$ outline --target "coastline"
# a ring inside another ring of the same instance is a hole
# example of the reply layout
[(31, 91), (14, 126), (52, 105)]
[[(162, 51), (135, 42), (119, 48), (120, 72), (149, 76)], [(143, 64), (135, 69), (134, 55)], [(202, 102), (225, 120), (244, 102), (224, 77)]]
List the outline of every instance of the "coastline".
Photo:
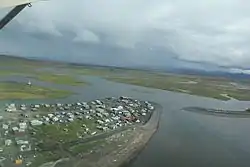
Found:
[[(140, 147), (142, 148), (139, 148), (135, 151), (130, 154), (129, 158), (119, 165), (119, 167), (127, 167), (136, 160), (139, 155), (148, 145), (150, 141), (153, 137), (154, 135), (157, 131), (159, 127), (160, 119), (160, 117), (161, 111), (157, 111), (159, 115), (158, 114), (158, 119), (156, 127), (156, 129), (148, 139), (149, 140), (145, 141), (145, 144)], [(156, 105), (155, 103), (154, 105)], [(160, 107), (159, 105), (158, 107)]]
[(138, 130), (138, 136), (142, 135), (140, 136), (142, 137), (137, 137), (141, 140), (136, 141), (136, 139), (135, 138), (134, 143), (130, 144), (119, 151), (115, 153), (119, 153), (115, 155), (118, 155), (113, 157), (115, 160), (116, 158), (116, 163), (106, 164), (102, 166), (109, 167), (126, 167), (134, 161), (137, 157), (147, 146), (149, 142), (157, 131), (159, 127), (160, 115), (162, 111), (162, 107), (158, 104), (150, 102), (150, 103), (154, 104), (155, 108), (156, 108), (154, 112), (152, 114), (148, 122), (145, 124), (139, 127), (138, 126), (137, 132)]
[(157, 131), (159, 126), (160, 115), (162, 110), (162, 108), (160, 105), (153, 103), (154, 107), (155, 105), (155, 110), (153, 111), (151, 116), (147, 123), (143, 124), (144, 125), (135, 126), (121, 132), (119, 133), (130, 133), (131, 137), (127, 138), (127, 142), (123, 142), (123, 144), (119, 145), (113, 144), (112, 148), (110, 150), (108, 147), (104, 148), (98, 152), (84, 156), (84, 155), (80, 157), (76, 157), (72, 159), (67, 163), (57, 164), (53, 167), (66, 167), (68, 163), (73, 165), (71, 166), (76, 167), (80, 167), (84, 165), (86, 167), (125, 167), (127, 166), (134, 161), (137, 157), (144, 149)]
[(185, 107), (187, 108), (183, 108), (182, 111), (185, 111), (197, 113), (201, 114), (210, 115), (218, 116), (223, 117), (228, 117), (245, 118), (250, 118), (250, 112), (244, 111), (238, 111), (222, 110), (208, 108), (196, 107)]

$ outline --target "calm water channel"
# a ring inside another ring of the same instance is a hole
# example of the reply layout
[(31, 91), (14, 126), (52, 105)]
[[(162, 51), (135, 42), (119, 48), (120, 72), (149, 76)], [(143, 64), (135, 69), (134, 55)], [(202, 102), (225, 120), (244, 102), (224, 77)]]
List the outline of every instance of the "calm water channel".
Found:
[[(144, 100), (154, 101), (162, 105), (164, 109), (162, 116), (159, 130), (152, 139), (146, 148), (130, 166), (131, 167), (219, 167), (250, 167), (250, 118), (236, 118), (218, 117), (210, 115), (206, 115), (184, 111), (180, 110), (184, 107), (192, 106), (209, 107), (219, 107), (223, 109), (240, 110), (250, 106), (250, 102), (241, 102), (233, 100), (225, 102), (213, 99), (176, 93), (154, 89), (146, 88), (124, 84), (115, 83), (96, 77), (86, 77), (81, 77), (84, 81), (88, 81), (91, 85), (82, 87), (57, 85), (30, 79), (33, 84), (39, 85), (51, 88), (58, 88), (75, 92), (76, 94), (64, 99), (38, 100), (12, 101), (18, 103), (32, 103), (47, 102), (51, 103), (58, 102), (64, 102), (87, 101), (92, 99), (123, 95)], [(28, 79), (20, 76), (12, 76), (10, 77), (1, 77), (0, 81), (10, 81), (27, 82)], [(0, 106), (4, 106), (5, 103), (10, 103), (10, 101), (0, 101)]]

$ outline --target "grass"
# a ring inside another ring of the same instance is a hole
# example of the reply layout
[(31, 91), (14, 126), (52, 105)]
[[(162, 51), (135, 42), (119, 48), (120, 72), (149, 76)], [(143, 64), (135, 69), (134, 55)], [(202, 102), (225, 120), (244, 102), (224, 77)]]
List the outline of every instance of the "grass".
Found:
[(0, 76), (5, 76), (18, 75), (31, 76), (33, 72), (34, 74), (35, 70), (35, 69), (19, 68), (15, 69), (1, 69), (0, 72)]
[[(229, 100), (230, 98), (224, 96), (221, 94), (226, 94), (231, 97), (240, 100), (250, 100), (250, 90), (245, 90), (239, 89), (229, 84), (231, 80), (223, 78), (213, 78), (188, 75), (169, 75), (146, 73), (141, 72), (140, 75), (133, 74), (126, 76), (115, 76), (107, 77), (107, 79), (112, 81), (130, 84), (147, 87), (154, 88), (171, 91), (178, 92), (186, 93), (200, 96), (209, 97), (222, 100)], [(190, 81), (197, 82), (192, 84), (188, 83)]]
[[(40, 126), (36, 128), (36, 134), (34, 137), (39, 140), (42, 140), (44, 144), (42, 145), (45, 145), (49, 147), (56, 145), (60, 140), (60, 143), (65, 143), (79, 139), (77, 133), (81, 134), (81, 136), (84, 132), (85, 131), (83, 127), (82, 128), (82, 124), (86, 124), (87, 127), (91, 129), (95, 128), (94, 127), (94, 122), (91, 120), (76, 120), (78, 121), (74, 121), (68, 124), (52, 124), (48, 125)], [(64, 130), (67, 129), (67, 131)]]
[(0, 76), (4, 76), (19, 75), (27, 76), (33, 78), (37, 79), (41, 81), (48, 82), (56, 84), (62, 84), (75, 86), (87, 84), (85, 82), (81, 81), (80, 81), (76, 78), (72, 76), (64, 74), (56, 74), (44, 72), (37, 72), (36, 69), (31, 69), (23, 68), (21, 69), (8, 69), (0, 70)]
[(15, 72), (17, 71), (7, 70), (0, 70), (0, 76), (14, 75), (18, 74), (20, 73)]
[[(42, 81), (58, 84), (73, 85), (83, 85), (87, 83), (79, 81), (73, 76), (66, 74), (61, 75), (52, 73), (37, 71), (39, 69), (43, 69), (49, 67), (53, 67), (58, 70), (66, 70), (74, 75), (86, 75), (102, 77), (112, 81), (159, 89), (195, 95), (213, 98), (223, 100), (229, 100), (231, 97), (240, 100), (250, 100), (250, 90), (246, 89), (240, 89), (235, 86), (230, 84), (230, 82), (236, 82), (245, 85), (250, 86), (250, 82), (247, 80), (233, 81), (229, 79), (220, 77), (208, 77), (189, 75), (163, 74), (139, 70), (131, 70), (119, 68), (93, 67), (74, 65), (60, 63), (31, 60), (13, 57), (3, 56), (1, 58), (0, 65), (4, 68), (0, 70), (0, 75), (10, 75), (14, 74), (30, 76)], [(2, 91), (0, 99), (13, 98), (23, 99), (53, 97), (51, 93), (45, 90), (41, 90), (36, 93), (36, 91), (26, 92), (17, 90), (19, 91)], [(52, 94), (55, 96), (64, 96), (62, 92), (58, 91)], [(184, 83), (190, 81), (198, 82), (196, 84)], [(11, 69), (7, 71), (5, 68)]]
[(105, 140), (103, 139), (99, 140), (96, 140), (91, 142), (85, 143), (81, 143), (73, 146), (69, 148), (69, 151), (74, 155), (85, 152), (89, 151), (94, 148), (94, 147), (99, 146), (105, 142)]
[(72, 85), (74, 86), (87, 84), (84, 82), (80, 81), (79, 82), (76, 78), (69, 75), (61, 74), (55, 74), (43, 73), (39, 73), (41, 74), (37, 74), (36, 79), (38, 79), (38, 80), (52, 83), (59, 84)]
[(81, 68), (71, 68), (68, 70), (74, 74), (83, 75), (98, 76), (103, 76), (101, 77), (106, 76), (113, 75), (114, 73), (115, 72), (111, 69), (105, 68), (92, 68), (85, 67)]
[(13, 99), (35, 99), (54, 98), (60, 98), (65, 97), (71, 94), (70, 92), (62, 90), (50, 89), (38, 86), (33, 86), (35, 85), (29, 86), (27, 85), (22, 83), (12, 82), (3, 82), (1, 83), (0, 84), (0, 100)]
[[(250, 100), (250, 90), (243, 90), (236, 87), (230, 84), (230, 82), (237, 82), (243, 84), (249, 85), (250, 87), (250, 82), (234, 81), (227, 78), (219, 77), (207, 77), (192, 75), (169, 74), (165, 73), (164, 74), (160, 73), (139, 70), (135, 70), (112, 68), (99, 68), (83, 67), (74, 68), (69, 69), (74, 73), (82, 75), (90, 75), (99, 76), (115, 82), (125, 83), (135, 85), (146, 87), (159, 89), (183, 93), (200, 96), (213, 98), (221, 100), (229, 100), (231, 97), (238, 100), (246, 100), (246, 101)], [(227, 93), (228, 97), (224, 95), (222, 95)], [(191, 80), (194, 83), (190, 83)]]
[(32, 77), (42, 81), (49, 82), (57, 84), (74, 85), (72, 86), (83, 85), (87, 83), (78, 80), (74, 77), (70, 75), (62, 74), (54, 74), (55, 72), (54, 71), (51, 73), (38, 71), (41, 69), (51, 67), (58, 67), (62, 65), (59, 63), (53, 62), (49, 62), (33, 60), (26, 59), (22, 58), (5, 56), (0, 56), (1, 59), (0, 64), (1, 69), (0, 70), (0, 76), (19, 75), (23, 75)]
[(78, 144), (70, 147), (66, 154), (65, 151), (59, 150), (61, 149), (56, 149), (49, 151), (40, 151), (37, 155), (32, 162), (31, 167), (38, 167), (43, 164), (46, 163), (50, 162), (54, 162), (64, 157), (67, 157), (69, 152), (68, 151), (70, 151), (70, 154), (73, 155), (77, 155), (77, 154), (89, 151), (94, 148), (94, 147), (99, 146), (105, 142), (104, 138), (99, 140), (93, 141), (85, 143)]
[(63, 157), (59, 155), (61, 154), (59, 152), (51, 151), (46, 151), (44, 152), (39, 152), (32, 162), (31, 167), (38, 167), (43, 164), (46, 163), (55, 161)]

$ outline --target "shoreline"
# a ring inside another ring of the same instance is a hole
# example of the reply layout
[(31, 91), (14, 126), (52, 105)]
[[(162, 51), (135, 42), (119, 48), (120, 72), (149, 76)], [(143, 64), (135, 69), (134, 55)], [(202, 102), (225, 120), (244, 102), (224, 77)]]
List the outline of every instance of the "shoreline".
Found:
[(245, 118), (250, 118), (250, 112), (244, 111), (238, 111), (222, 110), (208, 108), (196, 107), (186, 107), (182, 109), (182, 111), (186, 111), (191, 112), (202, 114), (218, 116), (223, 117), (228, 117)]
[(146, 148), (153, 137), (154, 135), (157, 131), (159, 127), (159, 122), (158, 120), (157, 129), (151, 136), (145, 144), (145, 145), (140, 148), (136, 151), (132, 153), (128, 159), (120, 165), (118, 166), (121, 167), (129, 167), (129, 165), (133, 163), (144, 150), (145, 148), (146, 150)]
[[(75, 161), (73, 158), (70, 162), (74, 164), (73, 167), (80, 167), (84, 165), (86, 167), (126, 167), (130, 165), (147, 146), (149, 142), (157, 131), (159, 126), (160, 116), (162, 109), (162, 108), (159, 104), (153, 103), (155, 109), (147, 123), (140, 125), (132, 127), (129, 129), (121, 132), (121, 133), (125, 133), (129, 131), (131, 137), (127, 138), (127, 141), (120, 145), (116, 145), (114, 141), (111, 149), (108, 148), (109, 146), (106, 148), (102, 148), (105, 150), (100, 150), (99, 154), (98, 152), (97, 152), (93, 154), (87, 154), (89, 155), (79, 157), (80, 159), (76, 158)], [(66, 163), (65, 165), (61, 164), (59, 166), (59, 164), (54, 167), (66, 167)]]
[(135, 150), (131, 150), (131, 152), (127, 153), (127, 157), (123, 157), (127, 159), (125, 160), (121, 160), (120, 164), (116, 166), (119, 167), (127, 167), (136, 160), (136, 159), (139, 155), (148, 145), (150, 141), (153, 137), (154, 135), (157, 131), (159, 127), (160, 119), (160, 115), (162, 111), (162, 107), (158, 104), (151, 102), (150, 103), (154, 105), (156, 109), (155, 110), (152, 114), (149, 120), (146, 124), (142, 125), (141, 127), (144, 131), (144, 133), (147, 133), (148, 129), (150, 131), (148, 135), (147, 135), (143, 137), (147, 137), (142, 139), (145, 141), (141, 141)]

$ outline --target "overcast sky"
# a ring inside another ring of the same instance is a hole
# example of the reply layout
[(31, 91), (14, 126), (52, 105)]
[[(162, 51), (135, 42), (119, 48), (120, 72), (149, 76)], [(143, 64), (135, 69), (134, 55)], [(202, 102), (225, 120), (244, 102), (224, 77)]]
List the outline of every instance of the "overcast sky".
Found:
[[(27, 8), (10, 23), (0, 34), (0, 52), (31, 57), (39, 57), (78, 62), (103, 64), (108, 65), (135, 66), (184, 67), (220, 69), (225, 69), (235, 72), (243, 71), (249, 72), (250, 66), (250, 1), (246, 0), (90, 0), (48, 0), (50, 1), (35, 2), (31, 8)], [(0, 11), (1, 16), (8, 9)]]

